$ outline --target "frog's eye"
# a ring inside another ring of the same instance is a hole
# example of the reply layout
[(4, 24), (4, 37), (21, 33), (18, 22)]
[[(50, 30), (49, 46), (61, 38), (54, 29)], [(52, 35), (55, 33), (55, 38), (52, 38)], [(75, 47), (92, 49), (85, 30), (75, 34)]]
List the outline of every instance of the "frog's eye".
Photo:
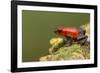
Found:
[(85, 35), (86, 31), (87, 30), (83, 30), (83, 34)]
[(80, 29), (80, 33), (84, 35), (85, 35), (86, 31), (85, 29)]

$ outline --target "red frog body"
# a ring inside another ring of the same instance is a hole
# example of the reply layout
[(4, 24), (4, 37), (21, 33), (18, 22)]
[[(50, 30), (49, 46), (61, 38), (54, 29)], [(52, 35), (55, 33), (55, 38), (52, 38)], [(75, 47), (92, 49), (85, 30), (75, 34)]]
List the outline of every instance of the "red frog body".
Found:
[(64, 27), (56, 29), (58, 30), (58, 34), (65, 37), (69, 37), (73, 39), (76, 39), (79, 35), (80, 37), (80, 30), (75, 28), (69, 27)]
[(87, 39), (88, 38), (85, 34), (86, 31), (83, 29), (76, 28), (72, 27), (60, 27), (56, 29), (55, 32), (57, 34), (64, 37), (68, 40), (70, 41), (67, 41), (71, 43), (69, 44), (71, 44), (73, 40), (76, 41), (80, 42), (78, 41), (83, 40), (84, 40), (84, 44)]

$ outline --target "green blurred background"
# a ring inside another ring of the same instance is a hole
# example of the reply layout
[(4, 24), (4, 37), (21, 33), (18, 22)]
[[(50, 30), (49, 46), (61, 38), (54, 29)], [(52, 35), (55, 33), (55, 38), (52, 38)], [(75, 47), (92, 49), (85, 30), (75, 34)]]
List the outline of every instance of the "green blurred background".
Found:
[(48, 50), (50, 47), (49, 40), (52, 38), (58, 36), (56, 35), (55, 35), (53, 31), (57, 28), (55, 27), (62, 26), (66, 26), (79, 27), (84, 24), (88, 23), (90, 20), (90, 14), (86, 13), (76, 13), (60, 12), (56, 12), (40, 11), (24, 10), (22, 12), (22, 61), (24, 62), (39, 61), (39, 58), (43, 56), (48, 54)]

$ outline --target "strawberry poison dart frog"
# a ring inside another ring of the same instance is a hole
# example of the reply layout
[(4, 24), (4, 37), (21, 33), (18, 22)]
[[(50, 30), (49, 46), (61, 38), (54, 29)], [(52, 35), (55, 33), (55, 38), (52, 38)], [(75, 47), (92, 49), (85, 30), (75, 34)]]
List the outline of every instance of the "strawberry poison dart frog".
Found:
[(88, 36), (84, 34), (87, 33), (85, 32), (87, 31), (81, 28), (67, 27), (58, 27), (54, 32), (59, 35), (64, 37), (66, 41), (67, 46), (68, 45), (71, 45), (73, 43), (71, 42), (76, 42), (82, 45), (87, 41)]

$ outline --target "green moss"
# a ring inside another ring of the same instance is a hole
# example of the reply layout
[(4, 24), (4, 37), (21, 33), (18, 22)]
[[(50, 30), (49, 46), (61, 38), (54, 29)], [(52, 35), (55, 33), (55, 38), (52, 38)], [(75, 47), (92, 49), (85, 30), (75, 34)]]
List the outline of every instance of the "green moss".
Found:
[(72, 46), (68, 47), (62, 47), (57, 51), (53, 54), (52, 55), (51, 60), (61, 60), (59, 59), (67, 60), (71, 60), (74, 59), (72, 60), (77, 59), (89, 59), (90, 58), (89, 55), (89, 49), (87, 48), (82, 47), (78, 44), (73, 44)]

